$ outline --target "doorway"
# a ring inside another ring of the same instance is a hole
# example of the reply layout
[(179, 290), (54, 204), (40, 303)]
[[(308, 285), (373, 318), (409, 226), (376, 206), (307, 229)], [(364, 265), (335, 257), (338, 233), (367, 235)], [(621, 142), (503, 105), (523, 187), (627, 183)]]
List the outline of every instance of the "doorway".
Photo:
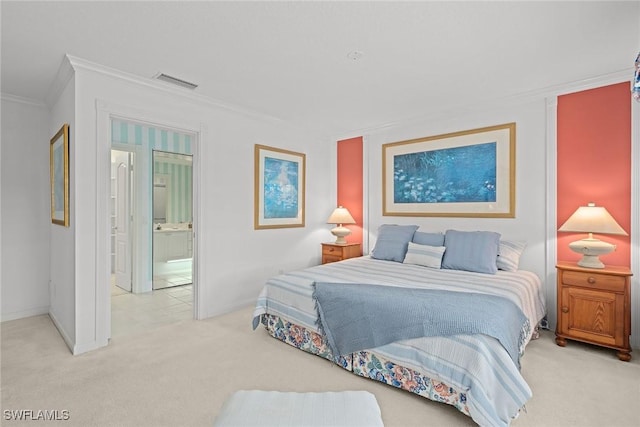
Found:
[[(111, 327), (110, 337), (115, 338), (134, 333), (141, 333), (162, 325), (195, 318), (195, 299), (197, 283), (194, 279), (193, 188), (193, 151), (197, 134), (188, 134), (162, 127), (115, 118), (111, 118), (111, 148), (112, 152), (111, 201), (112, 230), (111, 235)], [(173, 272), (177, 270), (182, 274), (180, 282), (173, 278), (169, 286), (154, 286), (154, 276), (159, 271), (154, 264), (158, 242), (154, 235), (158, 226), (164, 232), (163, 237), (187, 241), (179, 250), (170, 242), (165, 247), (163, 266)], [(164, 185), (163, 195), (154, 194), (157, 174)], [(180, 171), (174, 178), (173, 170)], [(155, 214), (164, 210), (162, 215)]]

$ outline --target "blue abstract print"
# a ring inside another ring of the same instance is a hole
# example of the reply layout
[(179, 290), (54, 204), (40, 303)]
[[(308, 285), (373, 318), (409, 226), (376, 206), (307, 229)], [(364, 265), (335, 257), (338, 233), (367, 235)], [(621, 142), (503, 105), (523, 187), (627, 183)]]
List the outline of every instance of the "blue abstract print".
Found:
[(54, 209), (55, 212), (64, 212), (64, 199), (65, 195), (64, 188), (64, 145), (57, 143), (54, 146), (53, 164), (54, 170), (53, 175), (54, 179), (53, 183)]
[(394, 203), (443, 203), (496, 202), (496, 142), (490, 142), (481, 144), (406, 154), (394, 156)]
[(292, 218), (296, 218), (299, 212), (298, 199), (299, 166), (298, 162), (284, 160), (275, 158), (265, 157), (264, 162), (264, 219)]

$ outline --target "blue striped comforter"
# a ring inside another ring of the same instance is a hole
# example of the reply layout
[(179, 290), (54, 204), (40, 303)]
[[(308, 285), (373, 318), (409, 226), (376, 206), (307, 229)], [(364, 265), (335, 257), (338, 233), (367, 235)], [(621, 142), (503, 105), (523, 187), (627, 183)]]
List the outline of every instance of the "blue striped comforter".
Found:
[[(491, 294), (507, 298), (519, 307), (532, 325), (536, 325), (545, 314), (544, 299), (540, 280), (535, 274), (527, 271), (509, 272), (500, 271), (495, 275), (449, 270), (444, 270), (361, 257), (314, 267), (277, 276), (268, 281), (259, 296), (254, 313), (254, 328), (258, 325), (261, 314), (268, 313), (282, 317), (318, 333), (317, 313), (312, 295), (314, 282), (363, 283), (426, 289), (434, 289)], [(448, 337), (427, 337), (400, 341), (368, 350), (402, 366), (414, 369), (428, 376), (451, 385), (466, 393), (471, 416), (479, 425), (494, 426), (507, 426), (533, 394), (507, 352), (496, 339), (485, 335), (457, 335)], [(527, 343), (531, 337), (530, 333), (526, 338)]]

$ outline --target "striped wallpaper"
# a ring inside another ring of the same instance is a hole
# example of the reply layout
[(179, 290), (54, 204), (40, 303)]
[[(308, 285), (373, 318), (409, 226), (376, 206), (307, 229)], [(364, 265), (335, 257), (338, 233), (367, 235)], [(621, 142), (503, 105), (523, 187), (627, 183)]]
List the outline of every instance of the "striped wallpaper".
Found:
[[(149, 157), (149, 164), (153, 164), (153, 171), (149, 171), (147, 175), (150, 179), (149, 186), (149, 196), (151, 201), (154, 173), (166, 175), (169, 185), (167, 221), (172, 223), (187, 222), (192, 221), (192, 166), (187, 164), (183, 156), (174, 156), (174, 160), (169, 156), (157, 161), (152, 161), (154, 150), (188, 155), (192, 155), (192, 135), (185, 134), (169, 130), (152, 127), (136, 123), (113, 119), (111, 125), (112, 143), (141, 146)], [(178, 157), (183, 158), (177, 161)]]
[(166, 184), (167, 188), (167, 217), (166, 222), (171, 223), (189, 222), (192, 221), (192, 167), (190, 158), (180, 154), (176, 155), (159, 152), (155, 152), (153, 169), (154, 171), (154, 182), (158, 182), (158, 178)]
[(112, 122), (112, 142), (131, 145), (148, 146), (150, 150), (158, 150), (186, 154), (192, 154), (192, 136), (187, 134), (183, 134), (163, 129), (160, 129), (139, 124), (114, 119)]

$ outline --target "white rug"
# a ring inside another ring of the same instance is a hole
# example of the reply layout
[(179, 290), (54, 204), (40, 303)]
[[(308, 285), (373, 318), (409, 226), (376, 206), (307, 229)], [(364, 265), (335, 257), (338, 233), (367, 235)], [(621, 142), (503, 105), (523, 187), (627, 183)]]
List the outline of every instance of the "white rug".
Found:
[(358, 426), (369, 427), (383, 426), (380, 409), (373, 394), (366, 391), (347, 391), (339, 392), (305, 393), (249, 390), (235, 391), (226, 401), (214, 423), (214, 427), (244, 427), (255, 426), (266, 427), (270, 426), (291, 427), (354, 427)]

